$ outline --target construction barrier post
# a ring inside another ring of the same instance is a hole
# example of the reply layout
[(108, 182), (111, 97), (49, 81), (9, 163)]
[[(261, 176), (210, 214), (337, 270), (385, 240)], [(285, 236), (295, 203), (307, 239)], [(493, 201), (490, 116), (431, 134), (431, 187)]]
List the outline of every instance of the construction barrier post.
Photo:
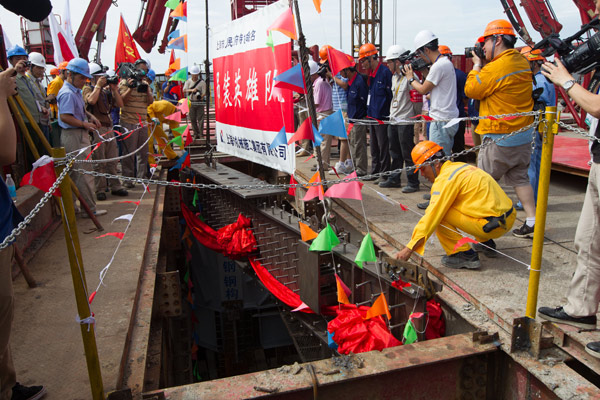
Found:
[[(65, 236), (79, 319), (84, 321), (91, 316), (91, 310), (88, 301), (88, 293), (79, 240), (73, 199), (69, 179), (64, 179), (60, 185), (61, 196), (58, 200)], [(93, 400), (105, 400), (101, 371), (95, 336), (95, 324), (80, 323), (80, 325)], [(52, 158), (66, 158), (65, 148), (52, 149)], [(55, 174), (58, 178), (65, 166), (56, 166)]]
[(556, 107), (546, 107), (545, 116), (545, 121), (540, 124), (540, 129), (543, 129), (542, 147), (542, 151), (536, 209), (536, 216), (534, 232), (528, 289), (526, 308), (526, 316), (535, 320), (536, 315), (539, 281), (541, 269), (546, 217), (552, 158), (553, 151), (554, 137), (558, 129), (557, 121)]

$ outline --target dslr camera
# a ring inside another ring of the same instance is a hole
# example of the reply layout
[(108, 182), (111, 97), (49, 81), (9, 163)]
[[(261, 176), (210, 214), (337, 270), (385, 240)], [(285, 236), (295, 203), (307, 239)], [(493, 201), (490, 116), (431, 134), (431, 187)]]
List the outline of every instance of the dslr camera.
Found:
[(465, 47), (465, 57), (468, 58), (472, 58), (474, 53), (481, 59), (485, 59), (485, 54), (482, 47), (481, 43), (477, 43), (475, 46), (471, 47)]
[[(118, 78), (127, 79), (133, 79), (133, 82), (128, 86), (131, 88), (136, 88), (138, 93), (146, 93), (148, 89), (148, 84), (143, 81), (146, 76), (145, 70), (140, 69), (136, 69), (132, 63), (120, 63), (117, 70), (117, 74), (115, 77), (118, 81)], [(106, 80), (110, 83), (112, 82)]]
[(600, 63), (600, 32), (597, 32), (587, 39), (581, 37), (591, 29), (600, 30), (600, 22), (596, 16), (594, 19), (587, 24), (583, 25), (581, 29), (573, 35), (565, 39), (561, 39), (557, 33), (551, 34), (536, 44), (532, 50), (541, 49), (543, 57), (547, 57), (557, 52), (563, 64), (570, 73), (577, 73), (583, 75), (597, 68)]
[(414, 71), (421, 71), (428, 68), (429, 64), (419, 56), (417, 52), (414, 52), (407, 55), (405, 54), (401, 55), (400, 60), (403, 63), (409, 63)]

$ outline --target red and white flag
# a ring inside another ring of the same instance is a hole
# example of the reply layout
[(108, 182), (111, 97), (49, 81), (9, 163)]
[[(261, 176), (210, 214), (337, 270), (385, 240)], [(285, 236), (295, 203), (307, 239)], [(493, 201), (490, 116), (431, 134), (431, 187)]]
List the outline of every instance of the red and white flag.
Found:
[(76, 48), (76, 46), (73, 33), (73, 29), (71, 19), (70, 8), (70, 4), (69, 0), (66, 0), (62, 18), (62, 27), (65, 34), (65, 37), (71, 48)]
[(69, 43), (68, 36), (63, 29), (60, 24), (56, 21), (56, 17), (51, 13), (48, 17), (53, 45), (54, 51), (54, 63), (57, 65), (64, 61), (69, 61), (74, 58), (79, 57), (77, 48)]

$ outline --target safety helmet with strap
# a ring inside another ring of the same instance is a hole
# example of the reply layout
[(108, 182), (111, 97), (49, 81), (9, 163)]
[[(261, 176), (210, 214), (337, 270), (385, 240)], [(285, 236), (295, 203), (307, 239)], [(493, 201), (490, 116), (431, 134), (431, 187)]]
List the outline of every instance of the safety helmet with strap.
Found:
[(438, 38), (434, 33), (428, 30), (423, 30), (419, 32), (418, 32), (414, 39), (414, 44), (415, 50), (418, 50), (435, 40), (439, 39)]
[(438, 52), (439, 50), (440, 54), (448, 56), (452, 56), (452, 52), (448, 46), (444, 45), (439, 45), (438, 48)]
[(70, 61), (69, 62), (66, 68), (67, 70), (84, 76), (87, 78), (91, 79), (93, 77), (90, 75), (89, 66), (87, 62), (87, 61), (81, 58), (75, 58)]
[(411, 156), (414, 163), (416, 167), (415, 172), (421, 168), (421, 164), (425, 162), (430, 158), (443, 149), (440, 145), (432, 141), (425, 140), (419, 143), (415, 146), (411, 152)]
[(101, 65), (95, 62), (91, 62), (88, 66), (89, 66), (89, 72), (91, 75), (102, 74), (104, 73), (103, 69)]
[(403, 47), (399, 45), (391, 45), (386, 54), (386, 60), (392, 60), (399, 59), (401, 55), (407, 52), (407, 50)]
[(46, 62), (44, 57), (41, 53), (37, 52), (31, 52), (29, 55), (29, 60), (31, 64), (39, 67), (46, 68)]
[(10, 58), (14, 56), (26, 56), (28, 55), (24, 48), (21, 47), (17, 45), (12, 46), (7, 52), (7, 58)]
[(513, 28), (510, 22), (506, 20), (502, 19), (496, 19), (498, 20), (491, 21), (486, 27), (482, 36), (478, 38), (477, 42), (483, 43), (487, 37), (492, 36), (503, 35), (516, 36)]
[(328, 45), (324, 45), (320, 48), (319, 52), (319, 56), (321, 60), (321, 64), (322, 63), (328, 60), (328, 49), (332, 48), (332, 46)]

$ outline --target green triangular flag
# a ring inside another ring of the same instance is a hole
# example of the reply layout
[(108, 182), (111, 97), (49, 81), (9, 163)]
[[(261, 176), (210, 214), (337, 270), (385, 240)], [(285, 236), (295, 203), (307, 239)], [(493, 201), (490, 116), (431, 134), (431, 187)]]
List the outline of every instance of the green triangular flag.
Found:
[(173, 10), (175, 10), (179, 4), (181, 2), (178, 0), (167, 0), (164, 6)]
[(266, 45), (271, 48), (272, 52), (274, 52), (274, 44), (272, 36), (272, 31), (269, 31), (268, 37), (267, 38)]
[(169, 144), (173, 143), (177, 144), (181, 147), (183, 147), (183, 141), (182, 136), (175, 136), (174, 138), (170, 140), (167, 144)]
[(411, 320), (409, 319), (405, 325), (405, 329), (403, 334), (404, 340), (404, 344), (409, 344), (413, 343), (417, 341), (417, 334)]
[(171, 131), (173, 131), (177, 132), (181, 134), (183, 134), (185, 130), (187, 127), (187, 125), (181, 125), (181, 126), (174, 128), (171, 129)]
[(326, 228), (323, 229), (313, 241), (309, 249), (311, 251), (330, 251), (336, 246), (340, 243), (338, 238), (333, 230), (329, 224), (327, 224)]
[(187, 283), (189, 279), (190, 270), (188, 269), (184, 276), (184, 281), (187, 285)]
[(173, 73), (169, 79), (169, 81), (180, 81), (185, 82), (188, 78), (188, 71), (187, 67), (184, 67)]
[(356, 256), (355, 261), (357, 265), (361, 268), (363, 268), (363, 262), (376, 262), (377, 260), (374, 247), (370, 233), (368, 233), (363, 239), (359, 250)]
[(193, 205), (195, 208), (199, 199), (198, 191), (196, 191), (198, 190), (194, 191), (193, 201)]

